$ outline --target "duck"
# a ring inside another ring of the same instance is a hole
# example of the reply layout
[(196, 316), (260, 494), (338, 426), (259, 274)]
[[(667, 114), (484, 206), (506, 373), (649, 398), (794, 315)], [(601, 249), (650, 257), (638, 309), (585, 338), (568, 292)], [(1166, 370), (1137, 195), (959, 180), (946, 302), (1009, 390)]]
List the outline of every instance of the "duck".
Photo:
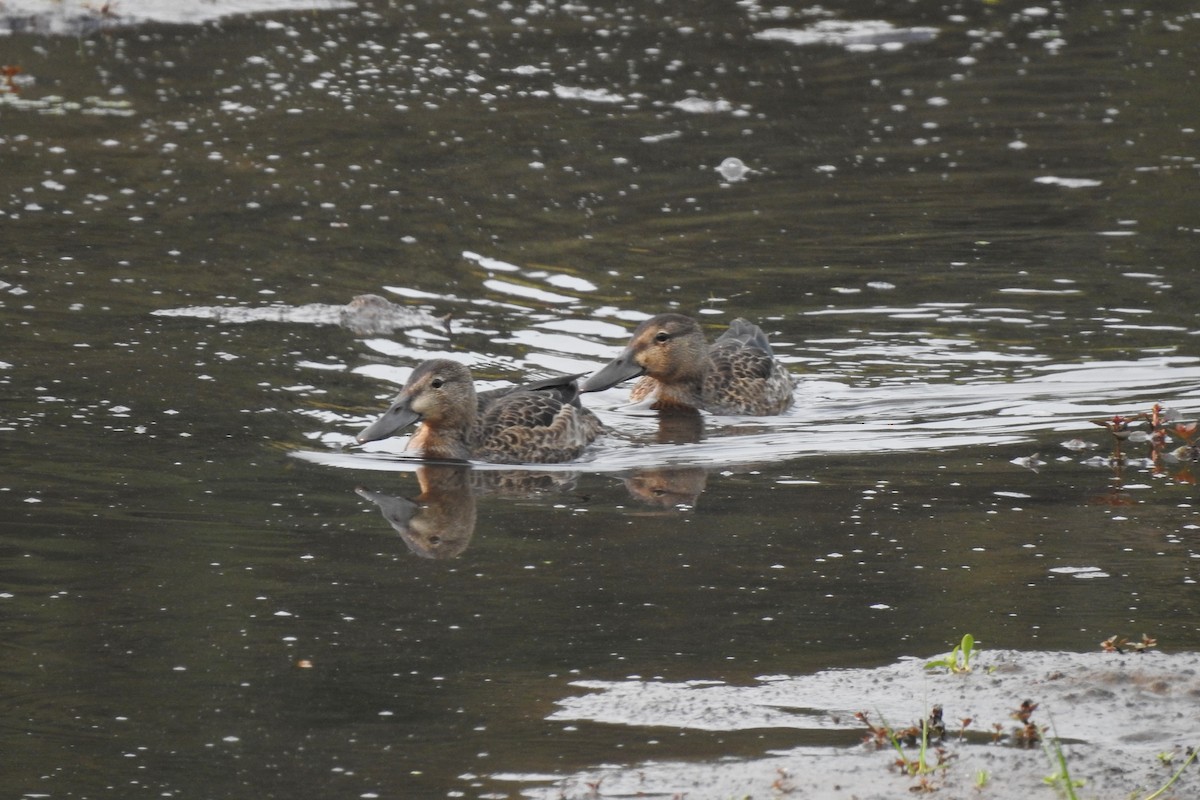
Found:
[(442, 358), (425, 361), (414, 370), (388, 409), (355, 438), (360, 444), (387, 438), (420, 421), (421, 425), (406, 447), (420, 451), (424, 458), (439, 460), (476, 460), (504, 464), (535, 463), (559, 463), (576, 459), (604, 430), (598, 418), (579, 403), (577, 376), (560, 376), (528, 384), (477, 393), (469, 369), (456, 361)]
[(770, 416), (781, 414), (793, 405), (796, 379), (774, 355), (766, 335), (759, 327), (743, 318), (734, 319), (727, 330), (709, 347), (698, 321), (676, 312), (655, 315), (639, 324), (623, 353), (578, 385), (581, 392), (602, 391), (631, 378), (640, 377), (631, 392), (631, 403), (652, 400), (651, 408), (660, 410), (701, 411), (725, 415)]

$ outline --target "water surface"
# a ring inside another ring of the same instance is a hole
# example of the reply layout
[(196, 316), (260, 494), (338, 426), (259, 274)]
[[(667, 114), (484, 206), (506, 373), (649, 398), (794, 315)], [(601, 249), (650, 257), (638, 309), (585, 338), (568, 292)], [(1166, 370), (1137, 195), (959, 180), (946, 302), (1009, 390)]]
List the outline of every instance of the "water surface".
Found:
[[(596, 766), (757, 759), (775, 747), (851, 748), (854, 736), (567, 721), (555, 717), (585, 681), (754, 681), (840, 668), (869, 670), (944, 651), (966, 631), (995, 650), (1094, 652), (1107, 637), (1151, 635), (1176, 654), (1200, 648), (1193, 469), (1128, 442), (1125, 464), (1110, 463), (1112, 438), (1091, 420), (1170, 407), (1185, 419), (1200, 415), (1196, 260), (1196, 17), (1186, 8), (845, 3), (821, 8), (714, 3), (401, 5), (366, 2), (187, 22), (106, 15), (34, 25), (13, 5), (0, 38), (0, 62), (14, 68), (0, 97), (0, 261), (3, 614), (8, 766), (0, 783), (12, 796), (180, 795), (203, 785), (206, 796), (509, 797), (579, 789)], [(762, 325), (799, 381), (795, 409), (775, 419), (704, 418), (701, 425), (667, 430), (617, 388), (586, 399), (611, 430), (578, 464), (543, 470), (474, 469), (440, 493), (459, 526), (439, 553), (381, 514), (380, 497), (416, 498), (422, 474), (398, 441), (349, 446), (418, 362), (436, 354), (465, 361), (482, 387), (594, 369), (617, 353), (637, 321), (666, 309), (699, 316), (712, 337), (738, 315)], [(363, 323), (343, 306), (366, 292), (386, 297), (404, 313)], [(1167, 731), (1132, 759), (1184, 744)]]

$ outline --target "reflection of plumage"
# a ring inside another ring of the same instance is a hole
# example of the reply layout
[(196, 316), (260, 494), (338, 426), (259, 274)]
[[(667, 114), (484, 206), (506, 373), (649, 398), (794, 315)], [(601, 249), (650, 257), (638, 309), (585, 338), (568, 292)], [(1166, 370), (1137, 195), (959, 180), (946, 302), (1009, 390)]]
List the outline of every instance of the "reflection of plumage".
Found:
[(419, 468), (417, 474), (421, 487), (421, 494), (413, 500), (374, 492), (361, 488), (355, 489), (359, 495), (377, 505), (386, 520), (400, 535), (412, 552), (425, 558), (438, 559), (455, 558), (466, 549), (473, 535), (476, 523), (476, 502), (469, 483), (470, 468), (466, 465), (431, 464)]
[(385, 494), (358, 487), (356, 493), (377, 506), (385, 519), (399, 534), (411, 552), (424, 558), (437, 559), (454, 559), (467, 549), (476, 527), (478, 495), (496, 494), (514, 497), (526, 497), (543, 493), (567, 491), (574, 486), (578, 474), (566, 471), (542, 472), (526, 469), (503, 470), (495, 469), (476, 470), (469, 464), (431, 462), (419, 465), (415, 472), (421, 494), (413, 498)]
[(420, 420), (422, 425), (407, 447), (421, 450), (425, 458), (466, 460), (471, 458), (496, 463), (556, 463), (575, 459), (603, 430), (598, 418), (579, 404), (577, 386), (573, 376), (548, 379), (525, 385), (476, 393), (470, 373), (462, 364), (446, 359), (433, 359), (416, 368), (387, 411), (357, 436), (359, 443), (385, 438)]
[(471, 485), (477, 496), (490, 495), (518, 498), (526, 498), (541, 495), (557, 494), (573, 490), (576, 486), (579, 474), (572, 471), (541, 472), (529, 469), (509, 470), (475, 470), (471, 477)]
[(700, 494), (706, 489), (707, 473), (702, 467), (671, 467), (640, 470), (622, 480), (632, 497), (648, 505), (664, 508), (695, 507)]
[(758, 326), (738, 317), (710, 348), (697, 321), (679, 314), (662, 314), (645, 321), (636, 329), (628, 346), (619, 356), (582, 384), (581, 391), (600, 391), (630, 378), (642, 376), (630, 394), (634, 403), (651, 397), (655, 409), (696, 408), (719, 414), (766, 416), (780, 414), (793, 404), (794, 379), (783, 364), (775, 358), (766, 335)]

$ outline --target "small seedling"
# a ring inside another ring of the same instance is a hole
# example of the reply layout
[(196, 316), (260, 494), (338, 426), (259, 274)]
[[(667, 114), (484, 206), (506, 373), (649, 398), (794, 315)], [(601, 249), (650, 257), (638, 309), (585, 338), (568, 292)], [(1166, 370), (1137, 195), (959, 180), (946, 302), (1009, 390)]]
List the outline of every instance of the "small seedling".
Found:
[(1140, 641), (1132, 642), (1125, 637), (1117, 635), (1112, 636), (1100, 643), (1101, 648), (1105, 652), (1125, 653), (1127, 649), (1137, 653), (1142, 653), (1149, 649), (1157, 646), (1157, 640), (1144, 633)]
[(1029, 724), (1033, 711), (1037, 710), (1038, 704), (1029, 700), (1024, 700), (1019, 708), (1011, 714), (1012, 717), (1025, 724)]
[(1143, 633), (1141, 641), (1133, 643), (1130, 646), (1134, 651), (1140, 653), (1145, 652), (1148, 648), (1157, 647), (1157, 640)]
[(1150, 411), (1129, 415), (1122, 415), (1090, 420), (1094, 424), (1109, 431), (1113, 444), (1110, 462), (1118, 468), (1125, 463), (1124, 445), (1147, 444), (1149, 457), (1157, 474), (1165, 471), (1170, 464), (1181, 464), (1183, 468), (1171, 477), (1178, 482), (1191, 484), (1196, 483), (1196, 477), (1192, 474), (1190, 463), (1200, 460), (1200, 421), (1182, 421), (1180, 413), (1155, 403)]
[[(902, 772), (914, 777), (928, 775), (934, 771), (934, 767), (929, 765), (927, 758), (929, 735), (929, 721), (922, 721), (919, 727), (915, 725), (901, 730), (896, 730), (887, 725), (885, 719), (879, 726), (871, 722), (866, 712), (855, 712), (855, 718), (867, 725), (869, 733), (864, 739), (864, 743), (873, 743), (877, 750), (889, 745), (896, 751), (897, 757), (893, 763)], [(919, 741), (920, 747), (917, 758), (911, 760), (904, 752), (905, 742), (916, 745)]]
[(1104, 652), (1124, 653), (1123, 647), (1128, 643), (1128, 639), (1117, 635), (1113, 635), (1099, 644)]
[[(930, 765), (927, 757), (928, 753), (930, 728), (928, 721), (922, 721), (920, 732), (921, 736), (920, 741), (920, 748), (918, 754), (918, 758), (915, 764), (915, 774), (925, 776), (934, 771), (934, 767)], [(914, 767), (910, 765), (910, 772)], [(926, 783), (923, 779), (922, 786)], [(938, 711), (940, 715), (940, 707), (939, 706)]]
[(778, 777), (772, 784), (772, 788), (780, 795), (786, 795), (795, 792), (797, 788), (789, 772), (784, 769), (780, 768), (776, 770)]
[(863, 711), (854, 713), (854, 717), (864, 724), (870, 733), (862, 739), (864, 743), (873, 743), (876, 749), (881, 749), (891, 740), (891, 731), (884, 726), (878, 726), (870, 722), (867, 712)]
[(1075, 780), (1071, 778), (1062, 745), (1058, 738), (1054, 736), (1045, 746), (1048, 757), (1055, 768), (1055, 772), (1044, 778), (1044, 782), (1062, 793), (1070, 800), (1078, 800), (1078, 796), (1075, 790), (1083, 786), (1084, 782), (1080, 780)]
[(1042, 736), (1045, 728), (1039, 726), (1031, 720), (1032, 713), (1039, 705), (1029, 700), (1024, 700), (1019, 709), (1011, 713), (1012, 718), (1020, 722), (1021, 726), (1014, 731), (1013, 738), (1015, 743), (1022, 746), (1028, 747), (1043, 741)]
[(963, 636), (959, 644), (945, 657), (928, 662), (925, 666), (928, 669), (946, 668), (950, 673), (965, 673), (971, 671), (971, 662), (974, 655), (977, 651), (973, 635), (969, 633)]
[[(868, 733), (862, 741), (866, 744), (873, 744), (876, 749), (891, 747), (897, 756), (892, 763), (900, 772), (917, 781), (909, 788), (912, 793), (930, 793), (940, 790), (936, 779), (948, 769), (955, 755), (937, 744), (944, 741), (946, 733), (942, 706), (934, 705), (926, 719), (902, 729), (894, 729), (880, 716), (881, 721), (878, 725), (871, 721), (866, 711), (855, 712), (854, 717), (866, 726)], [(906, 748), (918, 748), (913, 758), (906, 754)]]
[[(1196, 758), (1198, 753), (1200, 753), (1200, 748), (1192, 747), (1187, 750), (1189, 756), (1179, 768), (1165, 784), (1156, 791), (1144, 798), (1144, 800), (1158, 800), (1178, 779), (1182, 773)], [(1161, 762), (1168, 765), (1173, 759), (1174, 753), (1160, 753), (1158, 757)]]
[(958, 736), (960, 741), (964, 739), (966, 730), (973, 720), (971, 717), (960, 718), (960, 728)]

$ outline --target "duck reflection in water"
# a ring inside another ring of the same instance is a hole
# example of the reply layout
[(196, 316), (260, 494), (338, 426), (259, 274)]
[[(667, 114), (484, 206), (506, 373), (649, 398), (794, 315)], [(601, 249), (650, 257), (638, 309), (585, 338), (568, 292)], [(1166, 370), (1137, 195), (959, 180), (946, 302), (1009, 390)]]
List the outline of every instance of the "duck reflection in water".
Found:
[[(627, 490), (634, 499), (643, 504), (663, 509), (694, 508), (700, 495), (705, 489), (707, 482), (707, 470), (697, 466), (673, 466), (639, 469), (622, 479)], [(687, 444), (699, 442), (704, 436), (703, 416), (695, 409), (665, 409), (660, 412), (655, 437), (656, 444)]]
[(700, 442), (704, 437), (704, 421), (702, 415), (694, 409), (666, 409), (659, 412), (658, 417), (658, 425), (655, 435), (655, 442), (659, 444), (688, 444)]
[(699, 495), (705, 490), (707, 482), (707, 470), (697, 466), (680, 466), (639, 470), (628, 477), (623, 478), (624, 485), (632, 497), (643, 504), (663, 509), (695, 508)]
[(573, 489), (579, 475), (574, 472), (539, 472), (520, 470), (476, 470), (466, 463), (426, 463), (415, 470), (421, 493), (413, 499), (371, 491), (360, 487), (354, 490), (360, 496), (376, 505), (389, 524), (398, 532), (410, 551), (421, 557), (433, 559), (454, 559), (466, 551), (475, 530), (477, 498), (484, 495), (527, 497), (547, 493), (559, 493)]
[(433, 559), (450, 559), (461, 555), (468, 547), (476, 526), (476, 499), (470, 483), (470, 466), (455, 464), (429, 464), (418, 468), (416, 472), (421, 492), (414, 500), (356, 488), (356, 493), (378, 506), (385, 519), (398, 532), (410, 551), (421, 557)]

